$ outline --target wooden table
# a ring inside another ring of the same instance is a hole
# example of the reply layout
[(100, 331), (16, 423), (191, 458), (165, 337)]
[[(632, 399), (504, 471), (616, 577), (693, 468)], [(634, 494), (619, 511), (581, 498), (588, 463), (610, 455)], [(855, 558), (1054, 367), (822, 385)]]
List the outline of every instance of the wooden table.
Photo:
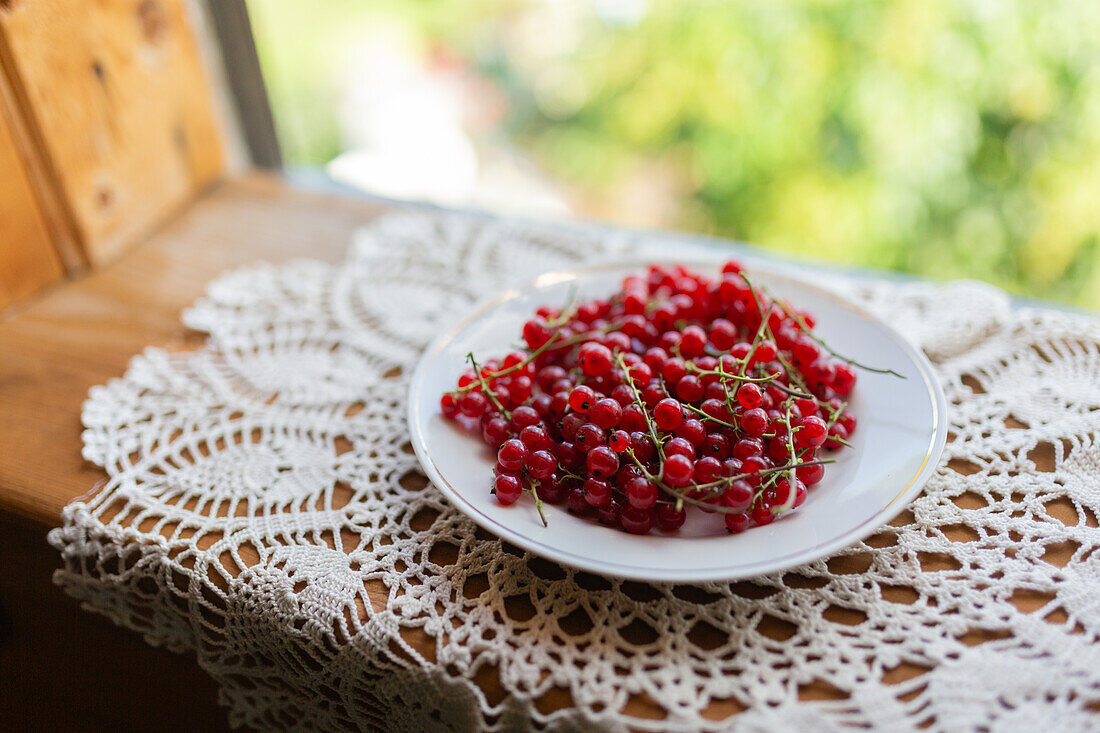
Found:
[[(105, 472), (81, 460), (80, 407), (89, 388), (122, 374), (130, 358), (149, 345), (185, 350), (197, 346), (203, 337), (181, 326), (179, 312), (202, 294), (206, 284), (224, 270), (260, 261), (276, 263), (304, 256), (335, 263), (344, 256), (352, 231), (386, 209), (376, 201), (294, 188), (279, 177), (251, 173), (216, 186), (141, 245), (81, 280), (56, 287), (25, 303), (0, 323), (0, 516), (0, 607), (10, 618), (0, 617), (0, 666), (27, 671), (12, 684), (0, 686), (0, 705), (27, 715), (26, 701), (34, 699), (35, 724), (126, 727), (141, 726), (153, 709), (133, 706), (134, 699), (156, 700), (169, 690), (180, 717), (156, 721), (159, 727), (215, 729), (226, 727), (224, 712), (214, 706), (214, 684), (192, 661), (147, 647), (137, 636), (75, 609), (75, 604), (50, 585), (49, 572), (60, 563), (43, 536), (59, 523), (63, 506), (95, 487)], [(841, 692), (823, 680), (800, 690), (802, 699), (835, 699)], [(492, 703), (505, 696), (493, 669), (476, 680)], [(645, 697), (632, 699), (627, 712), (638, 717), (661, 717), (661, 711)], [(537, 702), (546, 712), (572, 704), (567, 690), (555, 690)], [(434, 658), (434, 641), (413, 629), (405, 637), (427, 659)], [(927, 670), (904, 663), (887, 674), (887, 682), (900, 682)], [(742, 709), (733, 700), (715, 703), (706, 714), (722, 720)], [(847, 572), (861, 572), (859, 555), (841, 559)], [(385, 605), (387, 591), (380, 585), (369, 589), (376, 605)], [(1041, 600), (1024, 598), (1020, 606), (1041, 605)], [(907, 511), (897, 521), (912, 521)]]

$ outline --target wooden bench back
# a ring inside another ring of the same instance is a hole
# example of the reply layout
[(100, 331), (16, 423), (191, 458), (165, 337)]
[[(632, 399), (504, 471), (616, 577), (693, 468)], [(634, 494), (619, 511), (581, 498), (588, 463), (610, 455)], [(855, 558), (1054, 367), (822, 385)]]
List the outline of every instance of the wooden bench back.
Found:
[(224, 172), (225, 162), (223, 135), (214, 112), (212, 77), (199, 53), (199, 7), (183, 0), (0, 0), (0, 310), (50, 283), (107, 262)]

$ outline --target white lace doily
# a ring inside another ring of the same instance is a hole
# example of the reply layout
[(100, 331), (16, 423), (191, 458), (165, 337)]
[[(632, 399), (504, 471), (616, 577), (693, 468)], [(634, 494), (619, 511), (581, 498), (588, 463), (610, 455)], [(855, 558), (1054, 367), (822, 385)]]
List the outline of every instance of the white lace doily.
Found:
[[(89, 499), (71, 504), (50, 539), (65, 561), (54, 578), (70, 594), (154, 643), (192, 652), (219, 684), (233, 723), (264, 728), (426, 730), (487, 728), (725, 729), (734, 721), (748, 730), (834, 730), (854, 725), (886, 730), (1095, 730), (1100, 682), (1100, 528), (1100, 448), (1100, 321), (1049, 312), (1011, 310), (1004, 294), (979, 284), (836, 284), (906, 332), (934, 358), (949, 399), (952, 428), (942, 468), (900, 520), (838, 556), (750, 583), (648, 586), (574, 572), (526, 555), (478, 531), (419, 476), (406, 436), (404, 398), (410, 369), (430, 337), (486, 295), (557, 267), (655, 245), (646, 240), (451, 215), (393, 214), (363, 231), (339, 267), (304, 261), (227, 273), (185, 316), (187, 325), (210, 334), (204, 349), (179, 355), (152, 348), (134, 359), (124, 377), (92, 390), (84, 410), (84, 456), (107, 470), (109, 481)], [(475, 681), (498, 676), (504, 701), (487, 699)], [(433, 642), (423, 655), (408, 641), (415, 633)], [(648, 718), (624, 715), (628, 702)]]

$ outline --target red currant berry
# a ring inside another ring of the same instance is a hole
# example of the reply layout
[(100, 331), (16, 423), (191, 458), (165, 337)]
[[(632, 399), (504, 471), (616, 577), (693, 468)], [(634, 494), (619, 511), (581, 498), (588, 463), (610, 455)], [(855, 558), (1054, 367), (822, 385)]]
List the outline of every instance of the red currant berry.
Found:
[(653, 521), (653, 512), (650, 510), (640, 510), (630, 505), (626, 505), (622, 510), (620, 516), (620, 523), (623, 529), (632, 534), (648, 534), (652, 527)]
[(655, 327), (664, 331), (673, 327), (677, 318), (676, 309), (670, 304), (664, 304), (657, 307), (650, 316)]
[(810, 465), (808, 466), (802, 466), (796, 469), (796, 476), (807, 486), (812, 486), (820, 482), (823, 478), (825, 473), (825, 469), (823, 465)]
[(523, 330), (523, 338), (528, 347), (533, 350), (539, 348), (548, 342), (552, 334), (543, 322), (533, 320), (525, 323)]
[(828, 439), (824, 442), (824, 447), (831, 450), (838, 449), (844, 445), (839, 441), (846, 441), (848, 437), (848, 432), (841, 423), (835, 423), (828, 429)]
[(794, 401), (794, 405), (798, 410), (799, 414), (803, 417), (817, 416), (819, 412), (818, 402), (814, 399), (799, 398)]
[(622, 417), (619, 422), (619, 427), (630, 432), (646, 429), (646, 420), (640, 407), (632, 404), (624, 409)]
[(613, 389), (609, 396), (618, 402), (621, 406), (625, 408), (633, 404), (634, 400), (633, 390), (629, 386), (624, 384), (620, 384)]
[(800, 336), (795, 343), (791, 351), (794, 362), (800, 365), (808, 365), (817, 359), (820, 353), (817, 344), (810, 338), (806, 336)]
[(681, 405), (677, 400), (670, 398), (666, 398), (657, 403), (654, 408), (653, 418), (657, 428), (663, 431), (671, 431), (677, 428), (683, 421), (683, 409)]
[(575, 440), (579, 428), (587, 422), (583, 415), (571, 413), (563, 417), (561, 423), (561, 433), (564, 438), (571, 441)]
[(623, 318), (620, 324), (620, 329), (619, 333), (631, 338), (635, 337), (642, 333), (646, 322), (643, 316), (639, 314), (630, 314)]
[(740, 423), (742, 430), (750, 436), (756, 437), (766, 433), (769, 421), (768, 417), (764, 410), (760, 408), (755, 408), (747, 411), (741, 414)]
[(577, 354), (578, 365), (584, 374), (591, 377), (600, 376), (611, 371), (613, 363), (611, 350), (602, 344), (590, 342), (579, 347)]
[(631, 447), (631, 441), (630, 434), (623, 430), (616, 430), (611, 433), (608, 442), (609, 447), (617, 453), (621, 453)]
[(739, 534), (749, 527), (749, 517), (744, 514), (725, 513), (724, 520), (727, 528), (730, 533)]
[(521, 405), (513, 410), (512, 415), (512, 425), (517, 430), (521, 430), (525, 427), (535, 425), (541, 422), (541, 418), (537, 410), (532, 406)]
[(625, 488), (629, 481), (635, 478), (644, 476), (643, 470), (636, 465), (631, 463), (621, 467), (615, 477), (615, 486), (622, 491), (625, 491)]
[(637, 385), (646, 385), (652, 379), (653, 375), (652, 371), (644, 362), (632, 365), (627, 370), (631, 380)]
[(655, 447), (648, 435), (639, 431), (635, 431), (630, 434), (631, 448), (638, 460), (645, 462), (649, 460), (653, 457), (655, 451)]
[(732, 453), (738, 459), (743, 460), (751, 456), (759, 456), (763, 454), (764, 449), (763, 442), (757, 438), (744, 438), (737, 441), (734, 445)]
[[(717, 400), (724, 403), (726, 396), (726, 387), (719, 381), (713, 381), (705, 384), (704, 391), (704, 399), (710, 399)], [(705, 381), (711, 377), (709, 375), (703, 379)]]
[(553, 452), (558, 462), (563, 468), (570, 469), (574, 469), (580, 466), (584, 460), (584, 456), (571, 441), (563, 441), (554, 445)]
[(661, 467), (661, 475), (663, 480), (675, 487), (682, 488), (692, 481), (694, 466), (693, 461), (685, 455), (671, 455), (666, 458)]
[(708, 456), (701, 458), (695, 462), (694, 469), (694, 482), (701, 484), (711, 483), (722, 477), (722, 463), (715, 457)]
[[(718, 361), (715, 357), (708, 355), (704, 355), (699, 357), (694, 358), (693, 362), (697, 368), (707, 371), (714, 371), (717, 369)], [(714, 379), (718, 379), (718, 375), (706, 375), (705, 378)]]
[(675, 431), (676, 435), (686, 440), (694, 446), (700, 446), (706, 438), (706, 431), (705, 427), (701, 421), (696, 419), (687, 419)]
[(501, 363), (501, 369), (510, 369), (524, 363), (527, 359), (527, 355), (521, 351), (513, 351), (504, 357)]
[(686, 367), (683, 361), (678, 358), (670, 358), (662, 368), (662, 375), (666, 383), (672, 386), (677, 384), (687, 373)]
[(489, 401), (481, 392), (469, 391), (463, 396), (460, 403), (460, 409), (463, 414), (469, 417), (479, 417), (486, 412), (489, 406)]
[(512, 378), (511, 384), (508, 387), (508, 395), (513, 404), (521, 404), (527, 401), (531, 397), (533, 389), (532, 381), (530, 377), (524, 375)]
[(626, 313), (633, 315), (639, 315), (644, 314), (647, 300), (644, 291), (632, 290), (624, 293), (623, 302), (623, 306)]
[(580, 487), (571, 488), (566, 497), (567, 508), (573, 513), (579, 516), (590, 516), (596, 509), (588, 502), (584, 490)]
[(510, 471), (519, 471), (523, 466), (525, 460), (528, 454), (528, 448), (523, 442), (516, 438), (512, 438), (504, 442), (498, 451), (497, 458), (499, 464), (506, 469)]
[(630, 350), (632, 345), (630, 337), (623, 333), (619, 332), (615, 332), (607, 335), (606, 340), (606, 345), (613, 350), (626, 352)]
[(703, 398), (703, 387), (699, 379), (693, 375), (687, 375), (680, 380), (676, 385), (675, 390), (676, 395), (681, 401), (692, 403), (697, 402)]
[(747, 410), (760, 407), (763, 400), (763, 392), (756, 384), (750, 383), (744, 383), (737, 389), (736, 398), (741, 407)]
[(728, 478), (740, 474), (742, 471), (742, 461), (735, 457), (729, 457), (722, 461), (723, 471), (723, 476)]
[(664, 532), (674, 532), (680, 529), (686, 521), (686, 512), (684, 509), (676, 510), (674, 505), (670, 504), (663, 504), (658, 506), (655, 512), (655, 517), (658, 528)]
[(764, 364), (773, 361), (777, 355), (777, 348), (773, 342), (769, 340), (762, 340), (757, 345), (752, 357), (753, 364)]
[(723, 318), (719, 318), (714, 320), (711, 324), (708, 334), (709, 341), (715, 348), (721, 351), (727, 351), (734, 345), (737, 335), (736, 327), (729, 321)]
[(664, 446), (665, 456), (680, 455), (685, 456), (690, 459), (694, 460), (696, 453), (694, 446), (684, 438), (678, 437), (674, 437), (667, 442)]
[(522, 484), (518, 476), (514, 474), (503, 473), (497, 476), (494, 481), (494, 492), (497, 500), (501, 505), (506, 506), (513, 504), (519, 499), (522, 494)]
[(579, 450), (585, 454), (598, 447), (605, 445), (607, 440), (606, 433), (596, 425), (591, 423), (586, 423), (580, 427), (577, 431), (575, 439), (575, 443)]
[(749, 475), (747, 481), (754, 486), (759, 485), (762, 477), (759, 475), (759, 471), (769, 468), (771, 464), (767, 459), (757, 456), (751, 456), (743, 460), (742, 468), (742, 472)]
[(754, 493), (752, 486), (746, 480), (738, 480), (731, 483), (722, 495), (722, 504), (726, 507), (737, 512), (742, 512), (748, 509), (751, 504)]
[(831, 384), (835, 376), (835, 368), (832, 363), (825, 359), (819, 358), (806, 367), (803, 372), (809, 385), (816, 390), (822, 390)]
[[(459, 378), (457, 383), (458, 389), (464, 389), (474, 383), (477, 379), (477, 372), (471, 369), (467, 369)], [(480, 390), (480, 387), (476, 388)]]
[(784, 463), (790, 460), (791, 454), (789, 446), (785, 438), (776, 438), (768, 442), (767, 454), (771, 459), (780, 463)]
[(598, 509), (598, 518), (599, 522), (611, 527), (620, 527), (620, 517), (623, 506), (622, 502), (613, 497)]
[(784, 478), (777, 482), (775, 489), (775, 506), (783, 506), (790, 502), (791, 509), (800, 506), (805, 500), (807, 492), (806, 487), (801, 481), (796, 478), (792, 490), (792, 484), (788, 479)]
[(550, 480), (540, 481), (536, 489), (537, 496), (541, 501), (552, 504), (560, 504), (565, 500), (567, 493), (572, 486), (573, 479), (562, 477), (555, 474)]
[(701, 355), (704, 351), (707, 340), (707, 334), (698, 326), (693, 325), (685, 328), (681, 333), (680, 350), (682, 355), (689, 358)]
[(448, 418), (454, 418), (459, 412), (459, 408), (452, 393), (444, 393), (441, 398), (440, 403), (441, 413)]
[(494, 417), (484, 422), (482, 429), (482, 435), (484, 442), (494, 448), (498, 448), (510, 437), (510, 433), (507, 421), (501, 417)]
[(624, 488), (624, 493), (630, 505), (638, 509), (650, 509), (655, 503), (658, 495), (658, 491), (656, 485), (644, 477), (636, 477), (627, 482)]
[(553, 393), (552, 386), (559, 381), (567, 379), (568, 373), (561, 367), (557, 365), (550, 365), (542, 368), (537, 374), (537, 381), (540, 388), (547, 393)]
[(622, 418), (623, 410), (622, 406), (615, 400), (610, 398), (604, 398), (599, 400), (592, 405), (588, 412), (588, 419), (601, 428), (606, 429), (612, 428), (618, 424)]
[(553, 446), (554, 442), (550, 437), (545, 429), (540, 425), (530, 425), (521, 430), (519, 436), (520, 440), (527, 446), (529, 450), (542, 451), (549, 451)]
[(614, 475), (619, 468), (619, 459), (617, 454), (607, 446), (600, 446), (594, 448), (588, 452), (586, 459), (586, 467), (592, 476), (600, 478), (605, 478)]
[(660, 372), (668, 360), (668, 355), (666, 351), (659, 347), (650, 347), (644, 354), (644, 362), (655, 372)]
[(524, 462), (525, 466), (532, 476), (539, 479), (547, 479), (551, 477), (557, 465), (557, 461), (549, 451), (543, 450), (539, 450), (528, 454)]
[(855, 386), (857, 378), (855, 371), (847, 364), (838, 364), (835, 368), (835, 372), (832, 384), (832, 387), (835, 392), (843, 397), (850, 395)]
[(801, 419), (798, 423), (794, 435), (796, 446), (800, 448), (816, 448), (824, 443), (828, 435), (829, 429), (824, 420), (815, 416), (811, 416)]
[(717, 421), (724, 422), (729, 422), (732, 418), (723, 401), (716, 399), (707, 399), (701, 403), (700, 408), (705, 415)]
[(654, 381), (645, 386), (642, 392), (642, 400), (648, 407), (653, 407), (668, 396), (660, 382)]
[(568, 407), (568, 392), (561, 391), (554, 394), (551, 399), (549, 412), (551, 416), (556, 419), (560, 419), (567, 415)]
[(502, 408), (506, 410), (515, 405), (514, 404), (510, 395), (509, 388), (505, 385), (500, 385), (495, 387), (491, 390), (496, 399), (501, 405)]
[(755, 524), (762, 526), (769, 524), (774, 521), (775, 517), (769, 507), (761, 503), (754, 506), (750, 513), (750, 517)]
[(586, 413), (596, 401), (596, 395), (592, 389), (584, 385), (580, 385), (572, 389), (569, 395), (569, 405), (572, 410), (579, 413)]
[(587, 503), (594, 507), (600, 507), (607, 503), (611, 497), (611, 486), (605, 481), (595, 478), (588, 478), (583, 485), (583, 490)]
[(701, 451), (704, 456), (711, 456), (720, 459), (724, 459), (730, 455), (731, 448), (729, 439), (722, 433), (714, 432), (708, 434), (705, 439)]

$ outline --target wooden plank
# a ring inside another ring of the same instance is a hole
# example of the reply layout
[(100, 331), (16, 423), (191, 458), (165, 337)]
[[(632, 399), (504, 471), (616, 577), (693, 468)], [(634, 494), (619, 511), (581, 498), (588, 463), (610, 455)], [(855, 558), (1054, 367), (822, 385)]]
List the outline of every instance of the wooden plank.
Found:
[(70, 212), (62, 200), (60, 187), (54, 178), (52, 170), (46, 163), (41, 146), (37, 142), (35, 131), (29, 123), (25, 109), (21, 106), (16, 88), (21, 86), (12, 66), (5, 61), (5, 47), (2, 30), (0, 30), (0, 108), (4, 117), (14, 144), (24, 165), (28, 180), (64, 269), (71, 275), (81, 272), (87, 267), (87, 260), (79, 243)]
[(191, 197), (195, 191), (218, 177), (223, 169), (222, 143), (212, 112), (208, 82), (202, 68), (183, 0), (108, 0), (91, 4), (75, 0), (21, 0), (0, 4), (0, 56), (53, 181), (59, 189), (78, 238), (92, 264), (104, 262)]
[(60, 257), (55, 249), (45, 218), (34, 192), (25, 162), (20, 156), (8, 117), (0, 111), (0, 310), (28, 296), (50, 282), (60, 279), (63, 273)]

